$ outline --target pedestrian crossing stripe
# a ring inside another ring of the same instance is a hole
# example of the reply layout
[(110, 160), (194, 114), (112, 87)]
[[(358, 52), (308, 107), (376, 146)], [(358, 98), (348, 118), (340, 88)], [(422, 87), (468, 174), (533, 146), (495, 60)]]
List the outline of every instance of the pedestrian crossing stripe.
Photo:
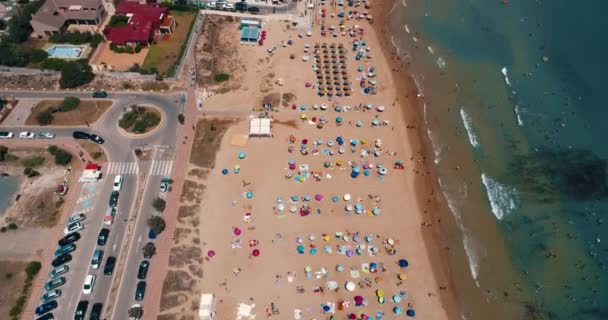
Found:
[(139, 168), (137, 162), (110, 162), (108, 165), (108, 169), (106, 174), (113, 175), (119, 175), (117, 174), (126, 175), (137, 175), (139, 172)]
[(172, 160), (153, 160), (152, 163), (150, 170), (150, 175), (155, 175), (170, 176), (173, 162)]

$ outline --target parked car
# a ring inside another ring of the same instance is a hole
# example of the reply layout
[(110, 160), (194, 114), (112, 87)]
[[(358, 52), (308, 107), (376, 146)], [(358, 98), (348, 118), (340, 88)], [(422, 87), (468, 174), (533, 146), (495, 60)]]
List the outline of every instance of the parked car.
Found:
[(94, 269), (98, 269), (103, 257), (104, 250), (95, 250), (91, 261), (91, 267)]
[(52, 269), (51, 270), (49, 273), (49, 276), (51, 279), (56, 278), (61, 275), (66, 273), (69, 271), (69, 267), (66, 265), (62, 265)]
[(53, 260), (51, 265), (54, 267), (57, 267), (62, 265), (72, 260), (72, 256), (70, 254), (66, 254), (58, 257)]
[(152, 240), (156, 238), (157, 235), (154, 229), (150, 228), (148, 234), (148, 238)]
[(58, 241), (58, 245), (61, 246), (78, 241), (81, 238), (80, 233), (76, 232), (71, 232), (73, 233), (70, 233), (65, 236)]
[(104, 275), (112, 275), (115, 265), (116, 261), (116, 257), (112, 256), (111, 256), (107, 258), (106, 261), (104, 268)]
[(84, 320), (89, 303), (89, 301), (85, 300), (80, 300), (75, 311), (74, 320)]
[(247, 3), (245, 2), (239, 2), (235, 4), (235, 10), (238, 11), (242, 12), (247, 11)]
[(47, 291), (55, 289), (61, 286), (66, 283), (66, 278), (64, 277), (58, 277), (60, 278), (56, 278), (49, 281), (44, 285), (44, 289)]
[(35, 314), (38, 315), (42, 315), (56, 308), (58, 305), (57, 301), (56, 301), (52, 300), (54, 301), (49, 301), (45, 303), (42, 304), (35, 309)]
[(164, 193), (168, 191), (169, 189), (169, 185), (168, 181), (163, 181), (165, 180), (161, 181), (160, 187), (160, 191)]
[(73, 138), (76, 139), (86, 139), (86, 140), (90, 139), (90, 134), (85, 132), (78, 131), (74, 131), (73, 134)]
[(247, 10), (249, 13), (259, 13), (260, 11), (261, 10), (257, 7), (248, 7)]
[(110, 197), (109, 202), (109, 206), (112, 207), (116, 207), (118, 202), (119, 192), (117, 191), (112, 191)]
[(23, 139), (34, 139), (35, 137), (35, 133), (31, 132), (23, 131), (25, 132), (20, 132), (19, 137)]
[(140, 263), (138, 271), (137, 278), (141, 280), (145, 280), (146, 278), (150, 263), (146, 260), (145, 260)]
[(78, 222), (85, 220), (86, 216), (84, 214), (80, 213), (79, 214), (75, 214), (69, 217), (67, 221), (68, 224), (70, 224)]
[(133, 304), (129, 310), (129, 320), (139, 320), (143, 315), (143, 309), (141, 305), (139, 304)]
[(146, 282), (144, 281), (139, 281), (137, 284), (135, 294), (135, 300), (138, 301), (142, 301), (144, 298), (146, 287)]
[(77, 223), (72, 223), (68, 224), (64, 230), (64, 234), (66, 234), (66, 235), (70, 233), (79, 231), (84, 229), (84, 226), (79, 222), (75, 222)]
[(53, 139), (55, 138), (55, 134), (48, 132), (41, 132), (36, 136), (40, 139)]
[(44, 315), (43, 316), (36, 319), (37, 320), (54, 320), (55, 318), (53, 314), (54, 313), (48, 313)]
[(96, 280), (96, 275), (87, 275), (83, 287), (83, 294), (91, 294), (92, 290), (94, 289), (94, 287)]
[(89, 140), (90, 139), (92, 141), (97, 143), (98, 144), (103, 144), (105, 141), (102, 137), (95, 134), (90, 134)]
[(92, 307), (90, 317), (89, 319), (92, 320), (100, 320), (103, 307), (103, 304), (101, 303), (94, 303)]
[(224, 3), (222, 7), (223, 10), (230, 11), (235, 11), (235, 5), (231, 3)]
[(53, 300), (54, 300), (60, 297), (62, 293), (60, 289), (55, 289), (53, 290), (47, 291), (46, 294), (45, 292), (41, 298), (42, 303), (43, 302), (47, 302)]
[(97, 240), (97, 244), (100, 246), (104, 246), (105, 245), (107, 241), (109, 236), (110, 230), (106, 228), (102, 228), (99, 233)]
[(0, 139), (11, 139), (15, 136), (14, 135), (12, 132), (0, 132)]
[(113, 191), (120, 191), (120, 190), (122, 186), (123, 181), (123, 177), (122, 175), (119, 175), (115, 176), (113, 184)]
[(74, 243), (70, 243), (60, 247), (54, 252), (54, 256), (57, 257), (70, 253), (76, 250), (76, 246)]
[(98, 91), (94, 91), (92, 95), (93, 98), (106, 98), (108, 96), (107, 92), (103, 91), (104, 90), (100, 90)]

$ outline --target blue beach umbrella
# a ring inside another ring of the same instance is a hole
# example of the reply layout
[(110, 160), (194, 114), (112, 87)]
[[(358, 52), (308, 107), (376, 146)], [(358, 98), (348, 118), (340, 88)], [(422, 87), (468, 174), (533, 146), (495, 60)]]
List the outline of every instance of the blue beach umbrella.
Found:
[(364, 170), (363, 174), (365, 175), (363, 176), (369, 176), (371, 174), (370, 170)]
[(407, 316), (411, 317), (415, 317), (415, 310), (411, 309), (408, 309), (406, 312)]
[(238, 157), (240, 159), (244, 159), (246, 157), (246, 153), (244, 152), (239, 152)]
[(310, 254), (313, 255), (315, 255), (317, 253), (317, 249), (315, 248), (311, 248), (310, 250)]
[(300, 254), (304, 254), (304, 247), (302, 245), (298, 245), (297, 248), (298, 253)]
[(254, 192), (248, 191), (245, 193), (245, 197), (249, 199), (253, 197), (253, 193)]
[(398, 295), (393, 295), (392, 297), (392, 301), (395, 303), (400, 303), (401, 301), (401, 297)]
[(300, 107), (300, 111), (301, 109), (303, 111), (307, 109), (307, 106), (305, 105), (300, 105), (299, 109)]
[(398, 263), (401, 268), (407, 268), (409, 266), (409, 262), (405, 259), (400, 259), (398, 262)]
[(336, 117), (336, 122), (338, 123), (342, 123), (343, 119), (342, 117)]
[(358, 120), (356, 123), (357, 128), (358, 127), (361, 127), (363, 125), (362, 121)]
[(372, 121), (372, 125), (377, 126), (380, 124), (379, 120), (377, 119), (373, 119)]
[(339, 201), (339, 197), (337, 196), (333, 196), (331, 200), (335, 203)]
[(402, 311), (401, 307), (397, 307), (399, 306), (393, 308), (393, 312), (398, 315), (402, 313)]
[(223, 175), (227, 175), (229, 173), (228, 169), (223, 169), (222, 172)]

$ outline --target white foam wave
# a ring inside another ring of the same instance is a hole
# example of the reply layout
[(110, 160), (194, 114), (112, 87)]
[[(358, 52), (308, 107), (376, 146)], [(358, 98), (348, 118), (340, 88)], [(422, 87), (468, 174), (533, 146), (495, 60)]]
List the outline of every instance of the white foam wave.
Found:
[(502, 75), (503, 74), (505, 81), (508, 86), (511, 86), (510, 79), (509, 81), (508, 74), (508, 69), (505, 67), (504, 66), (501, 70)]
[(523, 127), (524, 124), (522, 119), (521, 117), (520, 110), (518, 105), (515, 105), (514, 110), (516, 116), (517, 122), (520, 127)]
[(402, 55), (400, 53), (400, 48), (397, 46), (394, 36), (391, 35), (391, 43), (396, 51), (397, 52), (397, 56), (398, 56)]
[(481, 178), (486, 190), (492, 212), (498, 220), (501, 220), (518, 206), (518, 195), (516, 189), (507, 185), (502, 184), (482, 172)]
[(467, 256), (472, 277), (473, 277), (478, 288), (480, 287), (478, 280), (478, 277), (480, 269), (479, 256), (477, 251), (473, 248), (474, 244), (472, 238), (468, 236), (467, 232), (463, 232), (463, 243)]
[(401, 2), (404, 8), (407, 8), (407, 4), (406, 0), (402, 0)]
[(431, 46), (427, 46), (428, 51), (433, 55), (434, 55), (434, 50)]
[(461, 106), (460, 112), (465, 128), (467, 132), (470, 143), (475, 148), (479, 146), (479, 144), (476, 136), (474, 132), (472, 124), (472, 120), (468, 115), (465, 110)]
[(405, 32), (406, 31), (409, 35), (410, 31), (408, 25), (404, 25)]
[(413, 74), (411, 74), (413, 80), (418, 92), (418, 96), (421, 97), (424, 95), (424, 91), (423, 90), (421, 81), (419, 81), (417, 77)]

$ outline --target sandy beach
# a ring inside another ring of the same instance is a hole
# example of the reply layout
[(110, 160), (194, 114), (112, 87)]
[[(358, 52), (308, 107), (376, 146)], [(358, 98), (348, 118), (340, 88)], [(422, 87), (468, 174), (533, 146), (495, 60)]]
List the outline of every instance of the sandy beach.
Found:
[[(407, 98), (415, 98), (415, 88), (404, 88), (394, 66), (381, 49), (381, 42), (366, 16), (336, 17), (341, 8), (328, 5), (319, 7), (311, 35), (284, 22), (262, 21), (267, 36), (263, 46), (239, 44), (237, 22), (222, 22), (222, 36), (225, 47), (234, 48), (222, 67), (231, 70), (230, 82), (222, 85), (231, 89), (209, 94), (205, 102), (205, 121), (198, 124), (206, 133), (195, 136), (195, 145), (215, 144), (217, 153), (212, 161), (199, 161), (197, 153), (193, 153), (188, 178), (192, 194), (184, 200), (184, 206), (194, 206), (198, 211), (197, 247), (204, 258), (202, 281), (191, 294), (212, 293), (216, 296), (216, 319), (247, 319), (271, 317), (278, 319), (343, 319), (348, 317), (382, 319), (413, 317), (428, 319), (452, 319), (460, 317), (452, 297), (451, 284), (440, 252), (443, 246), (435, 228), (435, 200), (433, 175), (426, 167), (416, 123), (416, 113)], [(263, 102), (272, 102), (272, 137), (247, 137), (250, 116), (258, 116)], [(349, 94), (327, 96), (332, 85), (350, 88)], [(319, 96), (319, 78), (325, 83), (325, 96)], [(213, 121), (225, 121), (217, 128)], [(353, 50), (354, 39), (360, 44)], [(374, 17), (376, 25), (382, 17)], [(326, 35), (321, 34), (323, 24)]]

